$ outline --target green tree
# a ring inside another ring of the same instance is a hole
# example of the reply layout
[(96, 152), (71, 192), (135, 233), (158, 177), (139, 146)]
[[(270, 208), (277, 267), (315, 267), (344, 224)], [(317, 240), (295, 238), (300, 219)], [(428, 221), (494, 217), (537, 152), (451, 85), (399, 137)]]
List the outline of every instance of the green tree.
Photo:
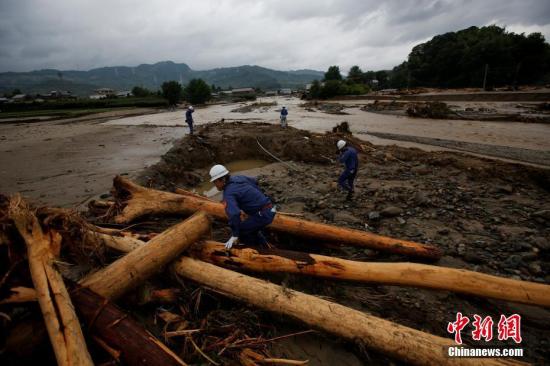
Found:
[(183, 94), (183, 90), (181, 84), (176, 81), (168, 81), (161, 84), (162, 96), (167, 99), (170, 106), (176, 105), (182, 98)]
[(375, 71), (366, 71), (363, 76), (365, 81), (368, 83), (371, 82), (376, 79), (376, 75)]
[(336, 80), (340, 81), (343, 79), (342, 78), (339, 67), (337, 66), (330, 66), (324, 76), (324, 80), (327, 81), (332, 80)]
[(388, 72), (384, 70), (381, 70), (376, 72), (376, 80), (378, 80), (378, 88), (381, 89), (386, 89), (388, 86), (389, 79), (388, 76)]
[(528, 35), (509, 33), (503, 28), (492, 25), (484, 27), (472, 27), (456, 32), (451, 32), (433, 37), (430, 41), (415, 46), (409, 55), (407, 60), (408, 72), (407, 78), (412, 85), (419, 86), (448, 87), (482, 87), (486, 66), (488, 71), (487, 76), (487, 87), (506, 85), (524, 84), (540, 82), (544, 76), (550, 71), (550, 46), (539, 32)]
[(131, 92), (133, 96), (138, 97), (146, 97), (152, 94), (153, 93), (149, 90), (145, 88), (139, 86), (135, 86), (132, 90)]
[(320, 97), (321, 91), (321, 85), (319, 81), (320, 80), (314, 80), (311, 85), (310, 89), (309, 90), (309, 96), (313, 99), (317, 99)]
[(334, 96), (346, 94), (346, 91), (345, 86), (341, 81), (337, 80), (327, 80), (329, 81), (325, 81), (320, 93), (320, 97), (324, 99), (334, 97)]
[(389, 87), (394, 88), (405, 88), (409, 87), (410, 77), (407, 62), (403, 62), (403, 63), (393, 68), (390, 74)]
[(348, 74), (347, 79), (353, 84), (357, 84), (364, 83), (364, 74), (360, 68), (359, 66), (352, 66), (349, 71)]
[(209, 86), (204, 80), (200, 79), (192, 79), (189, 83), (184, 90), (185, 99), (194, 104), (201, 104), (207, 102), (211, 97), (211, 91)]

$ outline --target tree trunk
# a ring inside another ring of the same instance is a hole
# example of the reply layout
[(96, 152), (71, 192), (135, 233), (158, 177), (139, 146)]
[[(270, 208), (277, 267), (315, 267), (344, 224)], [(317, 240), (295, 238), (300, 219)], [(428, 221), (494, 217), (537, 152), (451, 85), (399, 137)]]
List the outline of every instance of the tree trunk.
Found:
[(182, 360), (143, 327), (112, 303), (87, 288), (77, 287), (71, 293), (71, 297), (80, 315), (87, 324), (89, 333), (94, 336), (99, 345), (106, 349), (113, 357), (127, 365), (156, 365), (160, 366), (169, 365), (186, 365)]
[(522, 363), (511, 360), (479, 358), (448, 358), (446, 348), (456, 345), (452, 340), (432, 335), (363, 313), (353, 309), (306, 294), (282, 287), (268, 282), (231, 271), (188, 257), (182, 257), (172, 266), (177, 274), (190, 279), (265, 310), (286, 315), (312, 326), (350, 340), (358, 340), (378, 351), (409, 363), (420, 365), (513, 365)]
[(190, 256), (214, 264), (236, 270), (246, 270), (258, 272), (279, 272), (303, 274), (327, 278), (379, 284), (420, 287), (437, 290), (443, 290), (546, 307), (550, 307), (550, 286), (531, 282), (508, 279), (466, 270), (411, 263), (380, 263), (351, 261), (333, 257), (276, 249), (236, 248), (226, 251), (222, 243), (207, 241), (191, 246)]
[[(294, 217), (282, 215), (276, 215), (274, 221), (269, 227), (274, 230), (288, 233), (298, 236), (327, 241), (331, 241), (344, 244), (368, 247), (377, 250), (417, 257), (436, 259), (440, 258), (442, 254), (438, 248), (418, 243), (391, 238), (357, 230), (318, 223)], [(114, 218), (117, 223), (127, 223), (139, 217), (149, 214), (190, 214), (197, 211), (202, 210), (216, 218), (223, 220), (227, 219), (223, 205), (206, 199), (198, 198), (192, 195), (181, 195), (173, 193), (159, 191), (142, 187), (118, 175), (114, 180), (114, 186), (117, 192), (117, 197), (126, 204), (121, 214)]]
[(112, 300), (117, 298), (127, 291), (138, 285), (171, 261), (208, 231), (210, 227), (210, 220), (204, 212), (197, 212), (193, 216), (163, 232), (148, 242), (101, 270), (80, 281), (81, 285), (89, 288), (100, 295)]
[(123, 252), (130, 252), (144, 245), (146, 243), (138, 239), (132, 237), (120, 236), (116, 236), (107, 234), (100, 232), (90, 231), (88, 230), (84, 232), (82, 239), (84, 242), (91, 243), (96, 243), (102, 246), (104, 246)]
[(57, 361), (59, 365), (94, 365), (87, 349), (81, 328), (62, 277), (54, 267), (55, 259), (51, 249), (60, 245), (61, 236), (50, 233), (44, 233), (36, 217), (29, 209), (20, 197), (16, 196), (10, 202), (9, 215), (23, 238), (27, 247), (30, 272), (49, 337), (52, 344)]

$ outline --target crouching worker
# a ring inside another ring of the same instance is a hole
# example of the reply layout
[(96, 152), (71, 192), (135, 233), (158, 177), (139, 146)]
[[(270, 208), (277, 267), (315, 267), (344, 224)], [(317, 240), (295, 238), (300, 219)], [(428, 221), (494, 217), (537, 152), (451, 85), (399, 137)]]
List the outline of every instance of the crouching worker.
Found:
[(354, 192), (354, 181), (357, 175), (358, 167), (358, 155), (356, 150), (352, 147), (346, 146), (346, 142), (343, 140), (339, 140), (337, 143), (337, 147), (340, 153), (339, 162), (345, 166), (345, 169), (340, 176), (338, 180), (338, 184), (343, 190), (347, 191), (347, 195), (346, 200), (351, 200)]
[[(275, 209), (272, 204), (270, 199), (260, 190), (255, 178), (243, 176), (231, 176), (226, 168), (222, 165), (215, 165), (210, 170), (210, 174), (211, 180), (219, 191), (223, 191), (223, 202), (228, 219), (228, 222), (232, 232), (231, 237), (225, 244), (226, 249), (230, 249), (237, 241), (249, 245), (267, 245), (267, 241), (262, 231), (267, 225), (271, 224), (275, 216)], [(244, 221), (241, 221), (241, 210), (248, 216)]]

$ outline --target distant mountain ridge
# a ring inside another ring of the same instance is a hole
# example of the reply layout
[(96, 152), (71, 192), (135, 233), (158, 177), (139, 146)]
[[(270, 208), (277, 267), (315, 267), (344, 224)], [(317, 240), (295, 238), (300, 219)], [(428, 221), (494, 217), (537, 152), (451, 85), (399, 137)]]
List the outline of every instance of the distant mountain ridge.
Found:
[(8, 72), (0, 73), (0, 94), (10, 92), (17, 87), (24, 93), (46, 93), (52, 90), (69, 90), (75, 94), (85, 96), (93, 93), (95, 89), (105, 87), (120, 90), (129, 90), (135, 86), (140, 86), (156, 91), (164, 81), (175, 80), (183, 84), (185, 84), (194, 78), (203, 78), (209, 85), (214, 84), (223, 88), (258, 87), (263, 89), (294, 88), (302, 86), (316, 79), (321, 79), (324, 75), (322, 71), (309, 70), (279, 71), (257, 66), (248, 65), (235, 67), (220, 68), (199, 71), (193, 70), (185, 63), (175, 63), (171, 61), (164, 61), (153, 64), (144, 64), (134, 67), (122, 66), (104, 67), (83, 71), (47, 69), (28, 72)]

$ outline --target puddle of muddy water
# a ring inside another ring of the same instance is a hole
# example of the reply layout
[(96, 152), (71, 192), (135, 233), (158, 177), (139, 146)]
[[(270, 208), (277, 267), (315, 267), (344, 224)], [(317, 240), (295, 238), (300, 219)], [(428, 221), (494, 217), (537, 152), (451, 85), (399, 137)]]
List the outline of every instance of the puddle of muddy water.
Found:
[[(248, 160), (239, 160), (235, 161), (225, 164), (226, 168), (228, 169), (231, 174), (235, 175), (243, 173), (243, 172), (258, 168), (261, 168), (271, 163), (263, 160), (252, 159)], [(209, 180), (202, 183), (193, 189), (198, 193), (205, 196), (210, 198), (214, 197), (220, 193), (213, 184)]]

